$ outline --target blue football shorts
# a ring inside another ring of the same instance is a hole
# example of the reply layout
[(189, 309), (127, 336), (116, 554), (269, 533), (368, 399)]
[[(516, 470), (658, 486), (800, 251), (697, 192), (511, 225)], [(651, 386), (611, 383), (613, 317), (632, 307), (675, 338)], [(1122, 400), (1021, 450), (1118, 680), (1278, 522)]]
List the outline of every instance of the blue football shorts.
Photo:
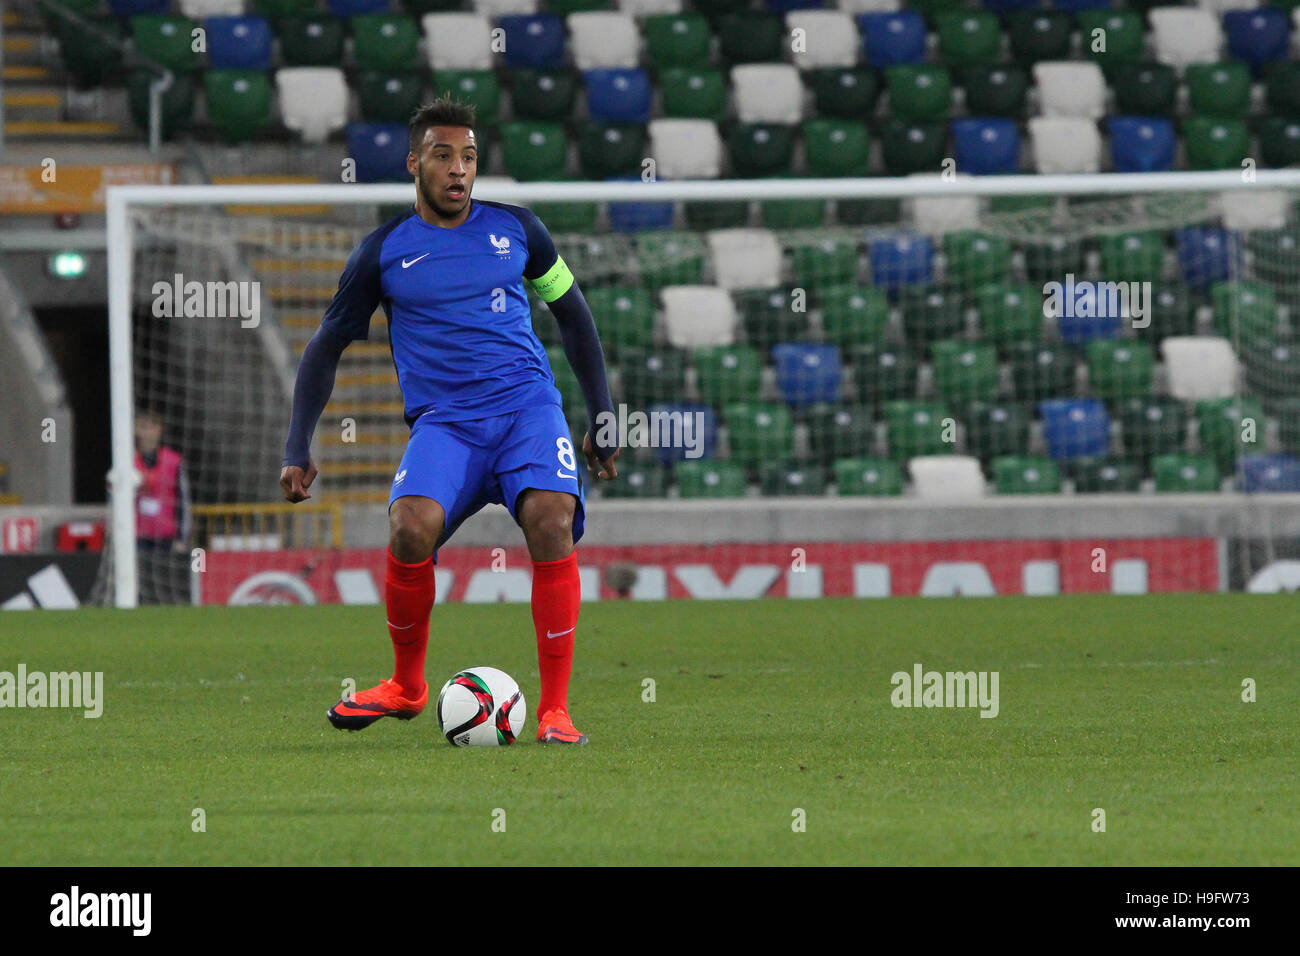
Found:
[(573, 523), (573, 537), (576, 544), (584, 530), (584, 492), (581, 474), (580, 450), (574, 449), (568, 425), (559, 404), (544, 404), (496, 416), (465, 421), (437, 422), (423, 417), (416, 420), (390, 492), (389, 507), (399, 498), (410, 496), (430, 497), (441, 505), (447, 517), (439, 547), (447, 541), (463, 521), (489, 503), (504, 504), (517, 523), (516, 503), (521, 492), (530, 488), (570, 493), (577, 498)]

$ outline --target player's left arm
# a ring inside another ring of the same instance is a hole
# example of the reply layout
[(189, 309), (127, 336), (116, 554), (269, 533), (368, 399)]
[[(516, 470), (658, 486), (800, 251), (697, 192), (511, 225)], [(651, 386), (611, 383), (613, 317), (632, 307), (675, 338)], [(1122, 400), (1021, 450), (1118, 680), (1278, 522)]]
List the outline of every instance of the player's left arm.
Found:
[(526, 210), (521, 218), (528, 241), (529, 257), (523, 273), (533, 289), (548, 305), (557, 322), (566, 356), (580, 385), (588, 411), (589, 428), (583, 442), (583, 450), (590, 469), (603, 479), (617, 478), (616, 460), (620, 454), (615, 424), (617, 420), (609, 388), (603, 350), (593, 316), (575, 278), (556, 250), (548, 231), (536, 216)]

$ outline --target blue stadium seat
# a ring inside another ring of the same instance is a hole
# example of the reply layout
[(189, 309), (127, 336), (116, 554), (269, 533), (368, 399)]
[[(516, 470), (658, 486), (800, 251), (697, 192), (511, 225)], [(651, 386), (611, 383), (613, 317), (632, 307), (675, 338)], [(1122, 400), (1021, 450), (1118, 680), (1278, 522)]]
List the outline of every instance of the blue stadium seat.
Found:
[(1255, 455), (1243, 457), (1240, 462), (1241, 470), (1240, 480), (1241, 490), (1248, 492), (1300, 492), (1300, 460), (1290, 455)]
[(988, 118), (972, 117), (952, 121), (951, 129), (958, 171), (978, 175), (1001, 174), (1016, 174), (1019, 169), (1020, 140), (1016, 122), (1006, 118)]
[(1172, 123), (1169, 119), (1160, 117), (1111, 116), (1106, 122), (1111, 141), (1112, 160), (1116, 172), (1144, 172), (1169, 171), (1173, 169), (1177, 139)]
[(566, 39), (563, 21), (553, 14), (513, 15), (501, 17), (498, 24), (504, 31), (506, 64), (512, 68), (532, 68), (541, 69), (563, 67)]
[(857, 21), (862, 40), (863, 53), (867, 63), (874, 67), (882, 68), (894, 65), (924, 62), (926, 54), (926, 29), (923, 16), (913, 9), (887, 13), (868, 13), (859, 15)]
[[(656, 413), (680, 414), (683, 427), (699, 428), (699, 433), (684, 432), (678, 437), (693, 438), (696, 446), (702, 450), (699, 458), (714, 458), (717, 450), (717, 418), (713, 409), (706, 405), (674, 404), (652, 404), (648, 410), (652, 424)], [(659, 462), (666, 465), (686, 459), (689, 448), (672, 447), (673, 418), (661, 418), (657, 436), (652, 425), (648, 429), (648, 437), (652, 444), (658, 443), (659, 447), (654, 449), (655, 456)], [(690, 426), (684, 424), (689, 418)]]
[[(673, 224), (674, 205), (672, 201), (661, 202), (613, 202), (608, 205), (609, 226), (612, 231), (630, 233), (652, 230), (671, 229)], [(641, 182), (640, 177), (635, 175), (608, 177), (607, 181), (634, 182)], [(657, 181), (664, 182), (662, 177)]]
[(207, 33), (208, 63), (211, 68), (266, 70), (270, 68), (273, 35), (269, 22), (258, 16), (223, 16), (208, 18), (205, 23)]
[(889, 237), (868, 239), (868, 253), (873, 284), (890, 292), (896, 292), (902, 285), (923, 285), (932, 282), (934, 252), (931, 240), (928, 236), (910, 233), (897, 233)]
[(765, 7), (774, 13), (781, 15), (794, 10), (819, 9), (827, 5), (823, 0), (765, 0)]
[(1090, 281), (1079, 281), (1073, 286), (1072, 302), (1068, 285), (1063, 292), (1063, 311), (1056, 319), (1061, 340), (1067, 344), (1082, 348), (1093, 340), (1114, 338), (1119, 335), (1123, 319), (1122, 302)]
[(773, 346), (772, 353), (778, 385), (783, 399), (787, 404), (799, 406), (820, 402), (837, 402), (839, 398), (842, 370), (839, 349), (831, 345), (794, 343), (783, 343)]
[(329, 0), (328, 7), (331, 15), (341, 18), (349, 18), (360, 15), (382, 13), (388, 12), (389, 6), (388, 0)]
[(408, 130), (405, 123), (350, 123), (345, 130), (348, 155), (355, 160), (357, 182), (384, 182), (410, 180), (410, 175), (406, 169), (406, 158), (409, 151)]
[(119, 17), (127, 17), (150, 14), (166, 14), (169, 10), (169, 0), (109, 0), (109, 9), (112, 14)]
[(1054, 399), (1040, 402), (1038, 407), (1043, 423), (1044, 440), (1050, 456), (1057, 460), (1067, 460), (1082, 457), (1099, 457), (1105, 455), (1109, 446), (1110, 422), (1104, 403), (1098, 399)]
[(649, 121), (653, 95), (653, 89), (646, 71), (635, 68), (590, 69), (584, 73), (588, 111), (591, 118), (598, 122), (644, 124)]
[(1291, 22), (1285, 10), (1275, 7), (1261, 7), (1256, 9), (1228, 11), (1223, 15), (1223, 22), (1228, 46), (1231, 56), (1257, 67), (1267, 62), (1286, 59), (1290, 41)]
[(1217, 281), (1240, 276), (1242, 265), (1242, 244), (1238, 233), (1217, 227), (1195, 226), (1175, 230), (1177, 259), (1185, 281), (1195, 288), (1202, 289)]
[(1112, 0), (1053, 0), (1051, 7), (1057, 10), (1067, 12), (1074, 12), (1097, 9), (1105, 9), (1113, 6)]

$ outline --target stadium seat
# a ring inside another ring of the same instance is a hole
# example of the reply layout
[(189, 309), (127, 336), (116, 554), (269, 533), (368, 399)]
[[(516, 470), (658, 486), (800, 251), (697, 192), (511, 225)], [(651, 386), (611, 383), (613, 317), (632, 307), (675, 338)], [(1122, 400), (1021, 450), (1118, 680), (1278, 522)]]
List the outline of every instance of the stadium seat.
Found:
[(1250, 455), (1242, 458), (1240, 464), (1240, 490), (1249, 493), (1300, 492), (1300, 460), (1290, 455)]
[(792, 270), (796, 285), (810, 289), (818, 299), (822, 300), (822, 290), (843, 283), (856, 283), (858, 275), (859, 243), (854, 236), (831, 233), (800, 240), (792, 244)]
[[(194, 83), (189, 74), (176, 74), (172, 83), (161, 95), (160, 135), (163, 140), (170, 140), (188, 129), (192, 121), (195, 103), (195, 90)], [(141, 130), (148, 130), (150, 122), (150, 87), (158, 74), (148, 68), (140, 68), (132, 71), (128, 78), (127, 88), (128, 106), (134, 122)]]
[(889, 306), (885, 295), (881, 290), (854, 283), (827, 287), (818, 290), (818, 297), (821, 305), (823, 330), (828, 341), (843, 348), (862, 343), (879, 343), (885, 338), (889, 320)]
[(701, 14), (692, 12), (650, 15), (643, 21), (642, 28), (649, 63), (651, 67), (660, 72), (672, 68), (709, 69), (712, 35), (708, 22)]
[(309, 15), (317, 12), (319, 4), (316, 0), (252, 0), (252, 4), (256, 11), (273, 24), (277, 24), (286, 17), (300, 15)]
[(266, 73), (255, 70), (232, 70), (209, 69), (203, 75), (209, 122), (228, 144), (244, 142), (271, 123), (271, 86)]
[(971, 66), (992, 64), (1000, 60), (1003, 36), (997, 17), (988, 11), (955, 11), (939, 14), (936, 18), (939, 51), (943, 62), (950, 67), (959, 68)]
[(413, 69), (417, 66), (419, 34), (411, 17), (394, 14), (368, 14), (355, 17), (351, 22), (354, 58), (358, 67), (364, 70), (379, 70), (392, 71)]
[(412, 71), (386, 72), (367, 70), (358, 75), (356, 86), (360, 114), (363, 120), (373, 122), (407, 122), (412, 114), (424, 101), (423, 84), (418, 73)]
[(879, 90), (877, 75), (873, 69), (863, 67), (817, 69), (809, 71), (804, 75), (812, 92), (816, 114), (820, 118), (836, 118), (860, 120), (871, 115), (874, 110)]
[(897, 462), (889, 459), (866, 457), (842, 459), (834, 463), (833, 470), (837, 493), (843, 495), (897, 496), (902, 494), (904, 483), (902, 472)]
[(810, 406), (805, 410), (810, 454), (815, 461), (828, 465), (837, 460), (869, 455), (874, 442), (875, 424), (871, 407), (866, 405), (824, 403)]
[(157, 14), (165, 12), (169, 5), (168, 0), (108, 0), (109, 12), (115, 16), (124, 18), (150, 14)]
[(1163, 234), (1155, 230), (1115, 232), (1102, 236), (1099, 242), (1101, 273), (1107, 281), (1159, 281), (1163, 276), (1166, 253)]
[(1034, 81), (1039, 90), (1040, 106), (1043, 115), (1079, 117), (1095, 120), (1105, 113), (1106, 84), (1100, 67), (1094, 62), (1075, 62), (1043, 61), (1035, 64), (1033, 68)]
[(1069, 465), (1076, 493), (1133, 493), (1140, 491), (1143, 469), (1139, 464), (1127, 459), (1115, 457), (1089, 458), (1074, 459)]
[(1276, 168), (1300, 165), (1300, 120), (1278, 116), (1269, 116), (1261, 121), (1259, 136), (1261, 157), (1265, 166)]
[(1073, 394), (1075, 390), (1075, 373), (1073, 356), (1065, 349), (1057, 345), (1022, 342), (1013, 344), (1008, 351), (1012, 377), (1013, 393), (1017, 399), (1025, 401), (1039, 401), (1050, 398), (1059, 398)]
[(774, 233), (766, 229), (728, 229), (712, 231), (706, 235), (717, 284), (726, 289), (749, 289), (770, 287), (780, 279), (782, 263), (782, 249)]
[(1154, 359), (1149, 345), (1144, 342), (1124, 342), (1112, 340), (1095, 340), (1087, 343), (1086, 354), (1090, 384), (1095, 395), (1109, 402), (1146, 395), (1151, 392), (1154, 370)]
[(245, 11), (245, 5), (244, 0), (179, 0), (178, 6), (181, 14), (193, 20), (205, 20), (209, 18), (225, 16), (241, 16)]
[(342, 71), (332, 67), (289, 67), (278, 70), (275, 77), (282, 121), (287, 128), (297, 132), (306, 143), (323, 143), (330, 133), (343, 128), (347, 120), (348, 90)]
[(649, 78), (645, 72), (639, 69), (595, 69), (584, 72), (588, 115), (597, 122), (646, 124), (649, 120), (651, 107), (652, 89)]
[(680, 495), (684, 499), (745, 497), (746, 492), (745, 471), (740, 465), (726, 461), (703, 461), (683, 460), (675, 467), (675, 475)]
[[(786, 14), (786, 26), (791, 38), (791, 61), (801, 71), (838, 67), (846, 68), (853, 67), (857, 61), (860, 42), (856, 25), (850, 16), (839, 10), (796, 10)], [(795, 43), (796, 30), (803, 31), (801, 42)]]
[(563, 69), (540, 70), (525, 69), (512, 72), (512, 105), (515, 117), (521, 119), (562, 121), (568, 118), (572, 112), (577, 86), (575, 75), (570, 71)]
[(832, 345), (792, 343), (783, 343), (772, 347), (772, 356), (778, 385), (783, 401), (792, 406), (800, 407), (819, 403), (839, 401), (842, 372), (839, 349)]
[(635, 499), (664, 498), (667, 493), (667, 477), (663, 468), (657, 465), (640, 466), (620, 460), (618, 464), (619, 472), (618, 480), (602, 484), (602, 498), (630, 498)]
[(892, 117), (904, 121), (925, 123), (942, 121), (948, 118), (951, 112), (951, 77), (945, 67), (929, 65), (900, 65), (888, 68), (885, 73), (889, 99), (889, 112)]
[(426, 13), (421, 20), (429, 66), (436, 73), (441, 70), (463, 71), (474, 70), (490, 70), (494, 67), (491, 45), (491, 25), (487, 18), (477, 14), (457, 12)]
[(410, 174), (406, 169), (406, 158), (409, 152), (407, 126), (401, 123), (351, 123), (346, 128), (346, 141), (349, 156), (355, 160), (357, 181), (364, 183), (401, 181), (410, 179)]
[(1186, 401), (1229, 396), (1235, 393), (1238, 364), (1230, 343), (1225, 339), (1212, 336), (1169, 336), (1161, 342), (1161, 353), (1167, 370), (1169, 394)]
[(1117, 114), (1144, 117), (1168, 116), (1174, 113), (1177, 88), (1177, 77), (1174, 68), (1163, 64), (1140, 62), (1118, 64), (1113, 67), (1111, 75)]
[(803, 495), (820, 496), (824, 494), (826, 489), (826, 470), (816, 465), (801, 465), (790, 462), (767, 462), (760, 466), (758, 471), (760, 493), (766, 496), (782, 496)]
[[(663, 465), (675, 462), (689, 463), (698, 460), (687, 458), (692, 454), (704, 459), (712, 459), (717, 455), (718, 423), (713, 410), (703, 406), (696, 405), (659, 403), (650, 405), (648, 410), (652, 419), (651, 429), (657, 432), (659, 445), (654, 454)], [(653, 424), (656, 414), (662, 424), (656, 428)], [(701, 466), (707, 462), (700, 461)]]
[(737, 123), (732, 126), (727, 138), (727, 145), (734, 176), (742, 178), (763, 178), (790, 174), (794, 155), (794, 136), (792, 127), (782, 124), (747, 124)]
[(1291, 118), (1300, 118), (1300, 61), (1292, 61), (1273, 65), (1267, 70), (1265, 83), (1266, 91), (1266, 99), (1269, 111), (1274, 114)]
[(620, 356), (628, 349), (648, 348), (652, 345), (656, 317), (653, 299), (649, 291), (643, 287), (630, 285), (596, 286), (583, 292), (593, 314), (599, 316), (602, 344), (613, 349)]
[(646, 408), (652, 404), (684, 393), (686, 380), (686, 366), (684, 353), (675, 349), (654, 349), (647, 347), (630, 347), (619, 352), (619, 364), (622, 399), (634, 408)]
[(993, 398), (998, 391), (999, 373), (995, 348), (991, 344), (966, 342), (958, 340), (936, 341), (931, 348), (935, 391), (946, 401), (954, 405), (983, 398)]
[(999, 116), (1018, 118), (1025, 114), (1028, 85), (1028, 76), (1020, 66), (989, 65), (970, 67), (963, 71), (962, 85), (966, 95), (966, 108), (972, 116)]
[(737, 119), (743, 124), (795, 124), (802, 118), (803, 87), (797, 70), (792, 65), (763, 63), (738, 65), (731, 69), (731, 81)]
[(259, 16), (214, 16), (206, 21), (208, 66), (213, 69), (267, 70), (270, 66), (273, 35), (269, 23)]
[(706, 68), (673, 68), (663, 72), (658, 80), (662, 99), (664, 116), (668, 118), (702, 119), (717, 122), (724, 118), (726, 111), (726, 85), (719, 71)]
[(866, 125), (861, 122), (821, 118), (808, 121), (803, 125), (803, 136), (809, 175), (818, 177), (867, 176), (870, 157), (870, 139)]
[(1054, 9), (1069, 12), (1080, 12), (1110, 7), (1112, 0), (1053, 0)]
[(912, 480), (912, 490), (918, 498), (933, 500), (974, 499), (986, 495), (987, 488), (978, 460), (972, 457), (947, 454), (914, 456), (908, 462), (908, 470)]
[(1300, 394), (1300, 350), (1291, 340), (1260, 341), (1244, 352), (1246, 368), (1246, 383), (1250, 390), (1257, 394), (1271, 412), (1284, 408), (1287, 397)]
[(480, 70), (442, 70), (434, 74), (434, 87), (438, 95), (451, 94), (454, 98), (469, 104), (475, 108), (476, 119), (480, 126), (490, 126), (496, 123), (499, 114), (501, 97), (497, 74), (493, 69)]
[(1061, 492), (1061, 475), (1056, 462), (1049, 458), (1030, 456), (1005, 455), (994, 458), (991, 463), (994, 484), (998, 494), (1055, 494)]
[(1008, 38), (1013, 57), (1022, 66), (1027, 68), (1040, 61), (1060, 61), (1069, 57), (1074, 22), (1068, 13), (1033, 9), (1011, 11), (1006, 17)]
[(535, 13), (538, 6), (538, 0), (472, 0), (472, 6), (475, 12), (493, 21), (503, 20), (511, 16), (527, 16)]
[(849, 348), (846, 353), (853, 370), (857, 402), (874, 406), (884, 402), (915, 398), (917, 391), (919, 361), (908, 348), (883, 344), (856, 345)]
[(1177, 259), (1185, 281), (1194, 288), (1205, 288), (1214, 282), (1241, 274), (1242, 258), (1242, 248), (1239, 235), (1231, 231), (1210, 226), (1191, 226), (1174, 230)]
[(1036, 171), (1041, 174), (1089, 174), (1098, 172), (1101, 165), (1102, 142), (1100, 134), (1094, 121), (1082, 117), (1045, 116), (1031, 118), (1028, 123), (1031, 149)]
[[(601, 12), (609, 9), (611, 5), (610, 0), (547, 0), (546, 7), (548, 11), (565, 18), (571, 14), (583, 12)], [(459, 4), (460, 0), (437, 0), (437, 2), (450, 2)], [(429, 0), (417, 0), (417, 2), (429, 2)], [(407, 4), (413, 0), (406, 0)]]
[[(702, 285), (707, 249), (704, 240), (697, 234), (690, 232), (659, 232), (638, 236), (636, 240), (636, 255), (641, 283), (655, 292), (667, 285)], [(730, 341), (704, 344), (731, 344)], [(730, 301), (728, 297), (727, 302), (729, 311)]]
[(1276, 296), (1272, 288), (1264, 283), (1232, 280), (1215, 282), (1210, 288), (1210, 298), (1215, 329), (1220, 335), (1247, 348), (1254, 342), (1273, 339), (1278, 331), (1279, 314)]
[[(915, 230), (933, 236), (940, 236), (952, 231), (977, 230), (980, 222), (980, 198), (973, 196), (956, 196), (939, 194), (919, 195), (907, 201), (905, 217), (910, 219)], [(932, 172), (929, 177), (932, 181), (935, 177)], [(912, 178), (918, 178), (921, 174), (917, 174)]]
[(563, 21), (552, 13), (502, 16), (497, 24), (504, 33), (504, 57), (507, 65), (512, 68), (553, 69), (563, 66), (565, 47), (565, 33)]
[(151, 14), (130, 17), (130, 23), (135, 49), (139, 54), (174, 71), (192, 71), (200, 65), (200, 58), (192, 47), (192, 31), (198, 28), (198, 24), (187, 17), (168, 15)]
[(1054, 315), (1059, 336), (1066, 344), (1082, 348), (1090, 341), (1098, 339), (1111, 339), (1117, 337), (1125, 317), (1125, 302), (1117, 290), (1091, 283), (1080, 283), (1075, 286), (1073, 301), (1067, 298), (1068, 291), (1062, 297), (1060, 313)]
[(1194, 295), (1185, 283), (1172, 280), (1153, 284), (1149, 300), (1150, 312), (1149, 330), (1145, 333), (1155, 344), (1169, 336), (1188, 336), (1196, 334), (1196, 304)]
[(902, 176), (925, 172), (937, 173), (948, 154), (948, 138), (946, 126), (940, 123), (933, 124), (907, 123), (896, 120), (890, 120), (881, 126), (881, 151), (883, 164), (889, 175)]
[(1179, 454), (1156, 455), (1151, 465), (1155, 481), (1155, 491), (1159, 493), (1219, 492), (1221, 481), (1218, 469), (1213, 459), (1207, 456)]
[(1107, 120), (1107, 127), (1111, 142), (1112, 163), (1115, 172), (1146, 172), (1169, 171), (1173, 169), (1177, 142), (1172, 123), (1161, 117), (1110, 116)]
[(1251, 76), (1247, 67), (1240, 63), (1195, 63), (1185, 68), (1184, 77), (1188, 87), (1190, 112), (1198, 116), (1225, 119), (1243, 119), (1249, 111), (1251, 95)]
[(1110, 438), (1110, 421), (1104, 403), (1095, 399), (1049, 399), (1039, 403), (1038, 408), (1043, 424), (1043, 437), (1049, 453), (1053, 459), (1062, 460), (1088, 456), (1096, 457), (1106, 454)]
[(836, 0), (835, 7), (855, 16), (865, 13), (878, 12), (891, 12), (899, 10), (902, 5), (901, 0)]
[(617, 6), (621, 12), (640, 19), (660, 15), (679, 14), (683, 6), (682, 0), (618, 0)]
[(937, 285), (915, 285), (902, 287), (898, 290), (897, 299), (903, 334), (907, 343), (924, 351), (936, 342), (961, 335), (965, 328), (965, 302), (959, 290)]
[(974, 230), (959, 230), (945, 232), (943, 239), (947, 278), (960, 289), (969, 293), (978, 288), (1000, 280), (1010, 271), (1012, 263), (1010, 243), (1005, 237)]
[(900, 232), (892, 235), (871, 239), (867, 244), (872, 280), (874, 284), (888, 291), (895, 292), (902, 286), (928, 284), (933, 278), (933, 245), (928, 236)]
[(1030, 416), (1025, 407), (1019, 403), (980, 400), (967, 403), (962, 416), (967, 451), (985, 463), (996, 457), (1006, 455), (1027, 455), (1029, 446)]
[(285, 65), (291, 67), (324, 67), (342, 65), (344, 45), (344, 24), (342, 20), (328, 15), (289, 16), (281, 21), (278, 27), (281, 57)]
[(863, 13), (857, 20), (865, 61), (873, 67), (884, 68), (906, 64), (920, 64), (926, 59), (926, 27), (922, 15), (913, 10), (897, 11)]
[(938, 402), (922, 402), (906, 400), (892, 400), (883, 404), (890, 458), (905, 459), (923, 455), (946, 455), (952, 453), (953, 443), (949, 438), (955, 437), (955, 424), (946, 405)]
[(1195, 63), (1212, 63), (1218, 60), (1222, 38), (1219, 23), (1215, 16), (1202, 8), (1172, 6), (1152, 8), (1148, 13), (1148, 20), (1151, 26), (1151, 38), (1156, 61), (1180, 69)]
[(1023, 258), (1026, 277), (1029, 282), (1040, 283), (1059, 281), (1067, 274), (1082, 274), (1085, 267), (1085, 257), (1082, 242), (1075, 238), (1059, 235), (1052, 235), (1046, 238), (1021, 241), (1014, 245)]
[(1281, 190), (1251, 189), (1247, 190), (1228, 190), (1219, 194), (1218, 203), (1223, 226), (1230, 231), (1242, 231), (1254, 234), (1262, 231), (1280, 229), (1286, 224), (1293, 206), (1293, 198), (1286, 192)]
[(618, 176), (637, 175), (641, 172), (641, 164), (646, 153), (646, 138), (644, 126), (632, 124), (612, 124), (589, 122), (583, 126), (578, 142), (579, 162), (584, 176), (590, 179), (605, 179)]
[(789, 409), (780, 404), (753, 401), (729, 404), (724, 412), (731, 461), (736, 462), (747, 468), (753, 468), (765, 461), (789, 459), (793, 450), (793, 418)]
[(1233, 472), (1237, 457), (1256, 451), (1262, 446), (1265, 427), (1264, 413), (1260, 402), (1254, 397), (1237, 397), (1199, 400), (1196, 404), (1195, 411), (1199, 441), (1204, 454), (1212, 455), (1222, 472)]
[(1118, 65), (1124, 63), (1135, 63), (1141, 60), (1145, 38), (1143, 14), (1135, 10), (1094, 9), (1081, 11), (1077, 15), (1082, 48), (1084, 54), (1097, 63), (1109, 77)]
[(716, 408), (722, 408), (729, 404), (746, 400), (758, 395), (761, 381), (762, 363), (758, 351), (748, 345), (735, 345), (723, 347), (708, 347), (694, 350), (693, 363), (696, 370), (696, 386), (702, 401)]
[(1168, 396), (1144, 395), (1129, 398), (1119, 404), (1118, 415), (1122, 430), (1123, 444), (1128, 456), (1145, 461), (1156, 455), (1180, 452), (1185, 445), (1187, 432), (1187, 415), (1183, 402)]
[(806, 309), (796, 311), (794, 295), (791, 289), (783, 286), (775, 286), (767, 288), (748, 289), (735, 292), (733, 296), (748, 342), (765, 353), (778, 343), (803, 340), (807, 337), (810, 329), (809, 315)]
[(519, 181), (555, 180), (564, 178), (567, 159), (567, 141), (564, 129), (559, 123), (536, 121), (513, 121), (501, 124), (499, 129), (506, 173)]
[(722, 143), (715, 123), (704, 119), (661, 119), (652, 121), (649, 125), (650, 156), (655, 160), (657, 176), (666, 179), (711, 179), (720, 176), (722, 157)]
[(665, 328), (668, 342), (677, 348), (694, 349), (709, 346), (731, 346), (735, 341), (737, 318), (734, 304), (726, 290), (718, 286), (679, 285), (665, 287), (661, 294), (664, 310)]
[(976, 290), (974, 294), (974, 304), (979, 316), (981, 338), (999, 349), (1004, 349), (1016, 343), (1032, 343), (1041, 339), (1043, 334), (1042, 292), (1040, 288), (1027, 284), (1011, 284), (992, 282)]
[(974, 175), (1013, 174), (1019, 172), (1019, 158), (1020, 142), (1016, 122), (1005, 118), (966, 118), (953, 121), (950, 125), (953, 139), (954, 154), (958, 171)]
[(770, 13), (751, 12), (727, 14), (717, 21), (717, 34), (722, 64), (728, 66), (753, 63), (777, 62), (781, 60), (788, 38), (780, 18)]
[(583, 398), (580, 385), (575, 373), (567, 360), (564, 348), (558, 344), (547, 348), (546, 352), (558, 392), (559, 391), (566, 416), (571, 418), (583, 408)]

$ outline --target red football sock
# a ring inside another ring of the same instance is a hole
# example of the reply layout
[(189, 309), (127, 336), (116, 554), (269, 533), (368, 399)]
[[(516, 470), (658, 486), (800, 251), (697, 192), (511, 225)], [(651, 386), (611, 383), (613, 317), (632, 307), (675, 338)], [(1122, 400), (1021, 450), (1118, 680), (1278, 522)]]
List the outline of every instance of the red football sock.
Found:
[(571, 671), (575, 632), (579, 613), (581, 591), (577, 555), (575, 550), (567, 558), (550, 562), (533, 562), (532, 597), (531, 602), (537, 642), (541, 690), (537, 711), (539, 721), (546, 711), (557, 707), (567, 709), (567, 694)]
[(396, 663), (392, 680), (403, 688), (403, 696), (413, 699), (418, 697), (425, 688), (425, 657), (429, 634), (430, 615), (435, 599), (435, 584), (432, 556), (417, 564), (403, 564), (388, 551), (385, 585), (388, 628), (394, 649)]

